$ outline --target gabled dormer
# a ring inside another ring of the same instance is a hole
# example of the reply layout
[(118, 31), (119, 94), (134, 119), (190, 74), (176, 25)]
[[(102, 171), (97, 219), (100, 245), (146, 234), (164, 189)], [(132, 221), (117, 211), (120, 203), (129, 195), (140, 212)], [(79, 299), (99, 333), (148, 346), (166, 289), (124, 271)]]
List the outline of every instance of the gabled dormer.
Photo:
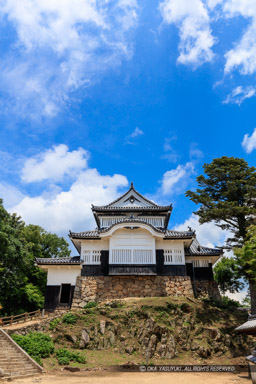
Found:
[(104, 206), (92, 206), (92, 209), (98, 228), (101, 229), (107, 228), (114, 224), (128, 220), (134, 219), (137, 221), (145, 222), (157, 228), (167, 229), (170, 216), (172, 209), (172, 205), (166, 206), (160, 206), (140, 194), (134, 187), (133, 183), (131, 183), (130, 189), (124, 194), (109, 204)]

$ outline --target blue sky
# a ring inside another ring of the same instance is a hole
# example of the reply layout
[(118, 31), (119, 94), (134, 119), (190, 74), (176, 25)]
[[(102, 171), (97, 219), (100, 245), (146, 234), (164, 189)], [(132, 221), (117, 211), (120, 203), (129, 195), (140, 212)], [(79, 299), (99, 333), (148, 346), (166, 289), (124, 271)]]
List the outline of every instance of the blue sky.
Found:
[(34, 0), (5, 0), (0, 3), (1, 24), (0, 97), (0, 194), (8, 211), (19, 213), (27, 223), (39, 224), (47, 230), (66, 236), (69, 229), (77, 232), (95, 227), (90, 209), (91, 204), (104, 204), (110, 202), (127, 189), (131, 180), (140, 192), (157, 202), (174, 206), (170, 227), (185, 228), (190, 225), (197, 230), (199, 240), (205, 245), (222, 245), (228, 234), (211, 224), (200, 226), (192, 213), (197, 207), (184, 196), (186, 189), (196, 188), (196, 176), (202, 173), (202, 165), (217, 157), (224, 156), (244, 157), (250, 165), (255, 165), (256, 135), (255, 109), (256, 83), (256, 0), (166, 0), (153, 2), (129, 0), (104, 1), (82, 0), (46, 0), (42, 3)]

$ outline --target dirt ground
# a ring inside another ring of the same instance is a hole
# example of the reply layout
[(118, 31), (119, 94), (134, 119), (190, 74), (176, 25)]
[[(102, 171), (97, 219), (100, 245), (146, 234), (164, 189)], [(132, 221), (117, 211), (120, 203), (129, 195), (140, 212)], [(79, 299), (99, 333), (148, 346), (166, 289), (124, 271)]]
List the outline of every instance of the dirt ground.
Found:
[(36, 376), (24, 379), (18, 379), (14, 380), (14, 384), (121, 384), (156, 384), (160, 383), (169, 384), (229, 384), (251, 384), (251, 380), (248, 378), (248, 374), (243, 372), (238, 374), (228, 373), (158, 373), (118, 372), (99, 372), (95, 373), (89, 372), (80, 372), (76, 373), (64, 372), (54, 374), (44, 374), (41, 376)]

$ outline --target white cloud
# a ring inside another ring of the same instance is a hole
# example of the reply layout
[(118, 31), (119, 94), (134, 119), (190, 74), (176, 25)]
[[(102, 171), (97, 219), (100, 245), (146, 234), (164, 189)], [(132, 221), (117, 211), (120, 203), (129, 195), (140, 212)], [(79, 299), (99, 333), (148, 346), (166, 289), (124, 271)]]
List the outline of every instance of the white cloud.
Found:
[(138, 127), (136, 127), (132, 133), (126, 137), (125, 144), (133, 144), (131, 145), (135, 144), (134, 140), (132, 140), (144, 134), (144, 132)]
[(215, 39), (212, 35), (210, 27), (210, 18), (206, 7), (201, 0), (164, 0), (160, 5), (160, 9), (164, 22), (168, 24), (174, 24), (179, 28), (180, 40), (179, 48), (180, 54), (178, 58), (178, 62), (184, 64), (191, 64), (196, 67), (205, 62), (211, 62), (214, 56), (212, 48), (215, 43)]
[(232, 235), (229, 231), (223, 230), (213, 223), (208, 223), (200, 224), (196, 215), (193, 214), (183, 223), (175, 226), (175, 230), (187, 230), (188, 227), (190, 227), (194, 230), (196, 230), (196, 235), (201, 245), (210, 247), (223, 246), (228, 238), (232, 237)]
[[(9, 208), (9, 212), (15, 212), (20, 215), (25, 222), (40, 225), (47, 230), (63, 235), (67, 235), (69, 229), (76, 231), (90, 230), (95, 227), (95, 222), (91, 210), (91, 204), (99, 205), (106, 204), (115, 199), (119, 194), (119, 188), (127, 186), (128, 182), (125, 176), (116, 174), (112, 175), (102, 175), (95, 169), (89, 168), (84, 157), (87, 152), (81, 149), (77, 151), (69, 152), (66, 146), (59, 146), (51, 150), (39, 154), (38, 159), (26, 168), (25, 181), (29, 182), (34, 181), (40, 181), (45, 179), (62, 177), (67, 172), (71, 172), (71, 168), (62, 166), (62, 162), (67, 165), (66, 159), (70, 158), (74, 165), (79, 163), (75, 179), (62, 189), (59, 186), (50, 184), (43, 187), (43, 192), (35, 197), (20, 195), (18, 201), (13, 199), (13, 204)], [(50, 167), (54, 161), (57, 170), (52, 173)], [(9, 187), (9, 191), (12, 192), (12, 187)], [(40, 177), (37, 172), (42, 172)], [(64, 161), (61, 155), (64, 154)]]
[(8, 209), (10, 207), (11, 207), (19, 202), (25, 197), (19, 189), (17, 189), (17, 188), (5, 183), (0, 183), (0, 198), (3, 199), (4, 207)]
[(2, 89), (8, 96), (9, 100), (8, 108), (16, 106), (16, 111), (25, 114), (34, 115), (38, 114), (51, 117), (56, 115), (61, 107), (69, 102), (73, 91), (94, 83), (106, 69), (115, 67), (124, 59), (128, 59), (132, 56), (133, 47), (130, 34), (137, 23), (137, 4), (135, 0), (119, 0), (115, 2), (88, 0), (45, 0), (41, 2), (34, 0), (2, 0), (0, 4), (0, 14), (10, 22), (16, 33), (17, 40), (12, 42), (10, 49), (6, 50), (6, 56), (2, 55), (0, 64)]
[(256, 92), (256, 88), (252, 86), (242, 87), (244, 86), (237, 86), (227, 97), (224, 101), (223, 103), (227, 104), (230, 103), (234, 103), (240, 105), (241, 105), (244, 100), (251, 97), (255, 96)]
[(177, 140), (177, 137), (174, 135), (169, 136), (171, 137), (166, 137), (164, 140), (164, 144), (163, 149), (165, 153), (160, 157), (163, 159), (165, 159), (169, 161), (170, 162), (175, 163), (179, 160), (180, 156), (176, 150), (174, 148), (172, 143)]
[(55, 194), (44, 194), (34, 197), (26, 196), (16, 205), (11, 208), (11, 212), (17, 212), (24, 220), (27, 223), (39, 224), (48, 230), (61, 234), (66, 235), (69, 229), (76, 231), (88, 230), (95, 227), (95, 222), (91, 210), (91, 204), (99, 205), (103, 205), (108, 203), (116, 198), (118, 194), (118, 188), (123, 187), (127, 185), (127, 178), (121, 175), (106, 176), (100, 175), (96, 169), (88, 169), (81, 172), (79, 176), (67, 191), (60, 191)]
[(242, 146), (245, 151), (249, 154), (250, 153), (254, 150), (256, 149), (256, 127), (250, 137), (249, 134), (245, 134), (242, 142)]
[(191, 160), (192, 158), (195, 161), (203, 158), (204, 157), (204, 153), (198, 148), (198, 144), (196, 143), (191, 143), (190, 148), (189, 155)]
[(232, 293), (230, 292), (226, 292), (224, 296), (228, 296), (231, 299), (238, 301), (242, 304), (243, 300), (246, 298), (248, 291), (246, 290), (244, 291)]
[(143, 135), (144, 133), (140, 128), (136, 127), (134, 131), (132, 133), (130, 137), (133, 138), (137, 137), (138, 136)]
[(190, 177), (190, 176), (194, 174), (194, 167), (193, 163), (189, 162), (184, 165), (178, 165), (177, 168), (168, 171), (164, 173), (161, 183), (161, 187), (159, 193), (161, 193), (164, 195), (170, 195), (184, 189)]
[(66, 175), (72, 176), (76, 176), (78, 172), (87, 167), (87, 161), (89, 157), (89, 153), (82, 148), (69, 152), (67, 145), (61, 144), (50, 149), (40, 154), (34, 158), (31, 158), (26, 161), (22, 170), (21, 177), (23, 181), (28, 182), (36, 182), (48, 179), (60, 180)]
[(239, 68), (242, 74), (253, 74), (256, 70), (256, 4), (254, 0), (226, 0), (223, 5), (223, 9), (225, 16), (231, 18), (239, 16), (246, 18), (249, 22), (249, 24), (242, 35), (240, 40), (236, 43), (232, 49), (227, 52), (225, 56), (226, 60), (225, 67), (225, 72), (227, 73), (231, 72), (234, 68)]

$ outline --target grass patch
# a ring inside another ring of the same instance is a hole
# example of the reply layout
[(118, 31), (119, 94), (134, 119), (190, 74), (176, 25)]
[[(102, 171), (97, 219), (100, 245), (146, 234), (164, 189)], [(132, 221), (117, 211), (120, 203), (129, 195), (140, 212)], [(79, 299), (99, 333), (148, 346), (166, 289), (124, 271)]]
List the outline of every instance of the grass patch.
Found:
[(77, 323), (78, 317), (78, 316), (72, 313), (69, 313), (65, 314), (62, 318), (62, 323), (66, 324), (70, 324), (73, 325)]
[(90, 301), (92, 302), (88, 302), (84, 307), (84, 309), (88, 309), (97, 307), (98, 303), (94, 301)]
[(74, 362), (76, 362), (84, 364), (86, 361), (85, 357), (80, 353), (78, 352), (74, 352), (64, 348), (56, 350), (55, 354), (60, 365), (69, 365), (71, 361)]
[(61, 321), (60, 318), (56, 318), (52, 320), (51, 320), (49, 324), (49, 329), (52, 330), (56, 329), (58, 325), (59, 325)]

